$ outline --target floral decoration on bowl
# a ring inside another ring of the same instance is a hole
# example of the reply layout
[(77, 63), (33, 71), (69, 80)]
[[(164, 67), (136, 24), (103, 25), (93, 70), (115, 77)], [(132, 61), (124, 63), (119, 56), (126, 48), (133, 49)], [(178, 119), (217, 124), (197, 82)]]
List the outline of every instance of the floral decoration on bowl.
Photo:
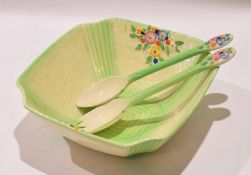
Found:
[(151, 65), (156, 64), (164, 60), (163, 56), (162, 58), (162, 54), (164, 51), (168, 57), (170, 54), (170, 48), (174, 48), (176, 52), (180, 53), (179, 47), (184, 44), (184, 42), (179, 40), (176, 40), (170, 36), (170, 31), (156, 28), (158, 27), (150, 26), (150, 25), (144, 28), (138, 27), (133, 26), (135, 25), (131, 25), (131, 30), (130, 37), (132, 38), (136, 38), (141, 41), (140, 42), (136, 47), (135, 49), (138, 50), (144, 50), (142, 51), (148, 50), (149, 56), (147, 56), (146, 60), (146, 64), (150, 64)]

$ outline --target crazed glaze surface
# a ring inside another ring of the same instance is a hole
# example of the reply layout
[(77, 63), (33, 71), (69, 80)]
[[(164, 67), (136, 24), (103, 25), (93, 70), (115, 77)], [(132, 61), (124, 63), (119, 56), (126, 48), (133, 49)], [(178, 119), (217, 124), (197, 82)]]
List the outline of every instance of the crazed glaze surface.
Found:
[[(32, 63), (19, 78), (17, 83), (24, 95), (24, 104), (26, 108), (36, 113), (47, 121), (61, 131), (63, 135), (74, 141), (93, 149), (107, 153), (120, 156), (127, 156), (138, 153), (154, 151), (162, 145), (183, 125), (200, 101), (212, 81), (217, 70), (207, 71), (190, 78), (174, 90), (170, 88), (173, 93), (167, 98), (161, 101), (154, 103), (145, 103), (140, 105), (129, 107), (127, 111), (121, 115), (121, 120), (114, 125), (96, 134), (89, 134), (76, 127), (78, 119), (91, 109), (81, 109), (76, 106), (77, 99), (85, 89), (98, 80), (111, 75), (118, 75), (125, 76), (148, 65), (145, 63), (145, 59), (149, 53), (146, 51), (139, 52), (135, 49), (136, 39), (128, 37), (131, 31), (131, 25), (146, 27), (147, 25), (123, 19), (109, 19), (96, 23), (82, 24), (75, 27), (68, 32), (53, 44)], [(120, 96), (124, 98), (133, 95), (151, 85), (165, 79), (174, 74), (183, 70), (189, 66), (193, 65), (201, 56), (197, 56), (146, 77), (130, 85)], [(180, 52), (193, 48), (201, 44), (201, 40), (185, 35), (168, 30), (173, 37), (184, 42), (179, 48)], [(159, 122), (152, 122), (152, 119), (169, 115), (169, 119)], [(170, 56), (177, 54), (176, 51), (170, 51)], [(164, 59), (169, 59), (164, 55)]]

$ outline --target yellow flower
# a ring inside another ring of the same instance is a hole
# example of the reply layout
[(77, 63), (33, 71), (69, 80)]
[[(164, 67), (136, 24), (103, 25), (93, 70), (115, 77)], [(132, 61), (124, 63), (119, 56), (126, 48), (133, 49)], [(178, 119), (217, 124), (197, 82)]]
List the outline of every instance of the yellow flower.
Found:
[(154, 33), (157, 29), (157, 27), (153, 26), (151, 28), (152, 33), (153, 31)]
[(150, 49), (150, 53), (154, 58), (158, 57), (161, 53), (161, 51), (160, 47), (156, 45), (152, 45)]
[(141, 28), (137, 28), (136, 30), (136, 34), (139, 34), (137, 35), (141, 34), (141, 30), (142, 32)]

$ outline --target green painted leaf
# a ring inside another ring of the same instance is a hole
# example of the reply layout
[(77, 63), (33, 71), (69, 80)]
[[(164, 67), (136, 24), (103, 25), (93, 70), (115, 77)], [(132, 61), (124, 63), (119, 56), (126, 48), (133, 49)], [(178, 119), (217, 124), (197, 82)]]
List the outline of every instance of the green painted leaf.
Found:
[(166, 47), (166, 55), (169, 56), (170, 52), (170, 51), (169, 47)]
[(228, 51), (230, 54), (233, 53), (233, 49), (228, 49)]
[(150, 30), (151, 29), (151, 25), (148, 25), (147, 28), (147, 30)]
[(161, 46), (160, 44), (162, 50), (164, 51), (165, 50), (163, 42), (161, 42)]
[(178, 46), (183, 45), (185, 43), (182, 41), (175, 41), (175, 44)]
[(197, 48), (202, 49), (203, 49), (204, 45), (202, 45)]
[(231, 40), (231, 37), (226, 37), (226, 38), (228, 41)]
[(204, 61), (200, 64), (203, 65), (207, 65), (209, 63), (206, 61)]
[(213, 59), (211, 55), (210, 57), (207, 58), (207, 60), (212, 60)]
[(163, 61), (165, 60), (161, 57), (159, 57), (159, 61)]
[(146, 43), (143, 48), (143, 50), (147, 50), (145, 49), (149, 48), (150, 45), (147, 43)]
[(141, 30), (144, 32), (146, 32), (146, 29), (144, 28)]
[(134, 49), (139, 50), (142, 48), (142, 44), (138, 44), (136, 48)]
[(146, 62), (144, 63), (148, 64), (151, 63), (153, 58), (151, 57), (153, 56), (149, 56), (146, 58)]
[(179, 54), (180, 52), (180, 51), (177, 45), (175, 48), (175, 49)]
[(137, 31), (136, 30), (135, 26), (131, 25), (131, 31), (133, 32)]
[(138, 39), (142, 39), (143, 37), (143, 35), (136, 35), (136, 36)]
[(135, 38), (137, 36), (133, 33), (131, 33), (130, 36), (131, 38)]

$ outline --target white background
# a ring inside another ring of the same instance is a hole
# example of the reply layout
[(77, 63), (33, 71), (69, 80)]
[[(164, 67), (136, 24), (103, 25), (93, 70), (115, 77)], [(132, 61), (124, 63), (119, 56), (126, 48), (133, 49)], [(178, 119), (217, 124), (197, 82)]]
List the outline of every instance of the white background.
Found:
[[(162, 0), (146, 1), (139, 0), (127, 1), (68, 0), (36, 0), (0, 0), (0, 120), (0, 174), (16, 174), (33, 175), (48, 174), (52, 175), (87, 174), (108, 175), (112, 174), (131, 175), (137, 174), (156, 175), (197, 174), (220, 175), (224, 174), (233, 175), (251, 175), (251, 116), (250, 112), (251, 104), (251, 59), (250, 55), (251, 31), (251, 2), (242, 0), (236, 1), (232, 0), (219, 2), (215, 0), (207, 1), (166, 1)], [(120, 17), (134, 20), (170, 29), (195, 36), (205, 40), (220, 33), (232, 33), (235, 37), (231, 45), (237, 49), (237, 54), (235, 58), (221, 68), (207, 94), (187, 124), (166, 144), (156, 152), (125, 158), (120, 158), (93, 151), (65, 139), (60, 134), (46, 126), (45, 124), (23, 108), (21, 94), (16, 85), (16, 79), (27, 66), (52, 42), (76, 24), (93, 21), (97, 21), (108, 17)]]

